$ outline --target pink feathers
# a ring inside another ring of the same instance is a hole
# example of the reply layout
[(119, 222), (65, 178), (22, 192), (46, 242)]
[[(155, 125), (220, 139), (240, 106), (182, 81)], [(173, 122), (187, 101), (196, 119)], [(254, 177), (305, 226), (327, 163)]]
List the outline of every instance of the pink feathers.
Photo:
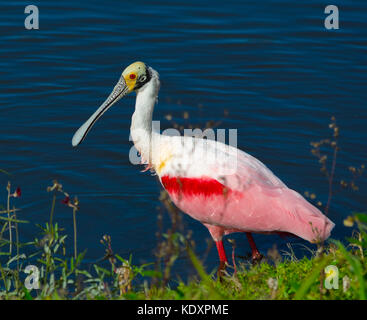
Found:
[(255, 183), (243, 190), (233, 190), (213, 178), (205, 177), (171, 177), (166, 175), (160, 178), (163, 185), (170, 195), (174, 203), (183, 211), (206, 225), (216, 241), (220, 240), (223, 235), (234, 232), (279, 233), (291, 233), (311, 242), (319, 241), (328, 238), (334, 225), (328, 218), (296, 192), (286, 187), (278, 187), (259, 185)]

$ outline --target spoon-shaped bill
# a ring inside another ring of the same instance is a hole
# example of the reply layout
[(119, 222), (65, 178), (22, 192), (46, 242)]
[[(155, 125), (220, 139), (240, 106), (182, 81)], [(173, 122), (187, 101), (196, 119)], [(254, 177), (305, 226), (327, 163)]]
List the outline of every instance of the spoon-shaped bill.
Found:
[(106, 100), (93, 114), (75, 133), (72, 139), (72, 144), (74, 148), (81, 143), (85, 138), (88, 133), (97, 120), (114, 104), (124, 96), (129, 93), (129, 89), (123, 77), (121, 77), (117, 84), (109, 96)]

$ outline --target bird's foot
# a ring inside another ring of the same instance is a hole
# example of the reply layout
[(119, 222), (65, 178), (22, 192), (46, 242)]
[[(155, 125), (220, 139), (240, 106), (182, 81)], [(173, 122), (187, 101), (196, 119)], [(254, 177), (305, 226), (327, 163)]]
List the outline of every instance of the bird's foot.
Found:
[(223, 277), (225, 274), (225, 270), (227, 262), (225, 261), (220, 261), (220, 262), (217, 272), (217, 276), (219, 280), (220, 281), (222, 282), (223, 281)]
[(260, 262), (264, 257), (259, 251), (256, 251), (252, 253), (252, 264), (254, 264), (254, 265)]

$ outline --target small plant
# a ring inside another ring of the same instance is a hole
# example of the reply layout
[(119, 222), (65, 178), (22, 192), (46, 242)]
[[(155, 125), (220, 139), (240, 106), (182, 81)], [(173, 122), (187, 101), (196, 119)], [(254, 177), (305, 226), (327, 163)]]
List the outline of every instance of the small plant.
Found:
[[(361, 164), (359, 168), (350, 165), (348, 169), (352, 176), (349, 180), (341, 179), (339, 185), (339, 189), (335, 189), (335, 176), (337, 157), (340, 147), (339, 145), (340, 129), (336, 122), (336, 118), (332, 115), (329, 127), (332, 132), (330, 137), (315, 142), (311, 142), (312, 150), (311, 148), (311, 153), (317, 158), (320, 165), (320, 172), (326, 177), (328, 184), (328, 194), (326, 204), (324, 208), (324, 214), (328, 215), (332, 199), (335, 194), (346, 188), (349, 188), (354, 191), (358, 191), (359, 189), (355, 182), (364, 174), (365, 165)], [(316, 202), (316, 194), (305, 191), (305, 196)], [(317, 200), (316, 204), (321, 207), (323, 202)], [(332, 160), (328, 161), (330, 153)]]

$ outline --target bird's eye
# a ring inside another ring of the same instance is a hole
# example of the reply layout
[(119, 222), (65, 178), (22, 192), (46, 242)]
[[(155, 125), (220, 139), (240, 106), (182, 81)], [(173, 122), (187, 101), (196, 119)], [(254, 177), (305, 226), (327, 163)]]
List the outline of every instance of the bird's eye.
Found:
[(142, 75), (144, 76), (141, 76), (140, 81), (143, 82), (146, 80), (146, 76)]
[(129, 78), (130, 76), (130, 79), (135, 79), (136, 77), (136, 75), (134, 74), (130, 74)]

